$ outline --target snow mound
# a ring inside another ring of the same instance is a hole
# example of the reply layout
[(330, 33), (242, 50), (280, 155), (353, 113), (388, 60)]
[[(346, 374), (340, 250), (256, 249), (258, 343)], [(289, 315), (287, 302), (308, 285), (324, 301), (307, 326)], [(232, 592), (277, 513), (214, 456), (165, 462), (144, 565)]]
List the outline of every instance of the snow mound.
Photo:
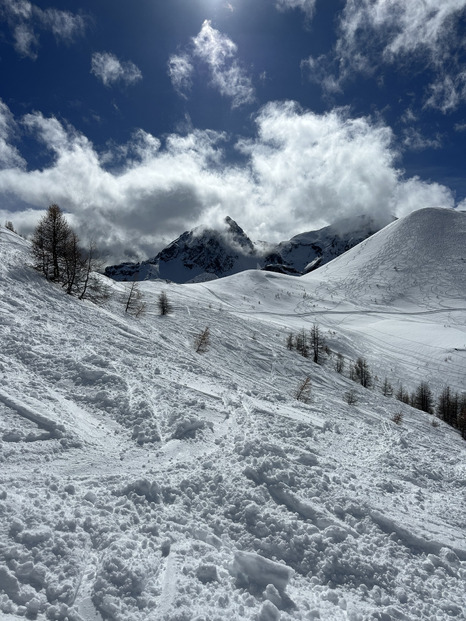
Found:
[(419, 210), (391, 224), (328, 264), (304, 277), (308, 284), (314, 284), (322, 295), (335, 295), (358, 305), (367, 304), (375, 300), (387, 306), (416, 305), (426, 308), (439, 308), (454, 301), (463, 306), (466, 295), (466, 213), (443, 208), (429, 208)]

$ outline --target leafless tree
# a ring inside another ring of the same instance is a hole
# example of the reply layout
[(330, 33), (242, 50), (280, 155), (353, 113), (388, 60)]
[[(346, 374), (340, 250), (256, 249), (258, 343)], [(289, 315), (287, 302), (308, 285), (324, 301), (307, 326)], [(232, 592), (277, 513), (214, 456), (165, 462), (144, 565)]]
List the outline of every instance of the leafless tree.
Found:
[(308, 336), (304, 328), (297, 334), (295, 341), (295, 346), (297, 351), (304, 357), (309, 357), (309, 343)]
[(433, 397), (432, 392), (427, 382), (421, 382), (417, 388), (414, 394), (414, 399), (413, 406), (427, 413), (433, 413)]
[(109, 286), (105, 284), (105, 278), (97, 273), (103, 269), (103, 261), (97, 249), (95, 242), (91, 241), (82, 256), (80, 280), (80, 290), (79, 299), (88, 299), (94, 303), (101, 304), (110, 298), (111, 293)]
[(406, 404), (410, 404), (410, 397), (409, 392), (405, 390), (401, 384), (400, 385), (395, 395), (398, 400)]
[(438, 399), (437, 404), (436, 413), (439, 418), (451, 426), (458, 427), (458, 412), (460, 399), (457, 393), (452, 392), (449, 386), (446, 386), (442, 391)]
[(366, 388), (370, 387), (372, 383), (372, 378), (367, 361), (366, 362), (365, 358), (359, 357), (354, 365), (354, 369), (355, 381), (356, 381)]
[(322, 362), (322, 358), (326, 347), (325, 342), (320, 329), (318, 325), (314, 324), (311, 329), (310, 334), (310, 348), (312, 352), (313, 362), (319, 364)]
[(69, 251), (69, 245), (72, 232), (60, 208), (55, 203), (48, 208), (47, 212), (40, 221), (34, 232), (32, 240), (32, 252), (35, 263), (35, 267), (42, 272), (47, 279), (57, 282), (66, 282), (66, 258)]
[(344, 373), (345, 365), (345, 361), (343, 355), (340, 353), (338, 353), (337, 356), (335, 363), (335, 371), (340, 374)]
[(307, 403), (311, 400), (311, 378), (307, 375), (300, 383), (297, 388), (295, 396), (297, 400)]
[(138, 317), (143, 314), (146, 310), (146, 303), (144, 300), (137, 281), (133, 280), (127, 294), (124, 299), (125, 303), (125, 313), (127, 313)]
[(210, 330), (208, 326), (202, 331), (196, 335), (194, 342), (194, 346), (196, 353), (205, 353), (209, 348), (211, 343), (210, 336)]
[(391, 384), (387, 378), (385, 378), (382, 387), (382, 394), (387, 397), (389, 397), (393, 396), (393, 388)]
[(171, 304), (168, 299), (166, 292), (161, 292), (158, 298), (158, 306), (160, 313), (160, 315), (165, 315), (169, 314), (173, 312), (173, 308)]

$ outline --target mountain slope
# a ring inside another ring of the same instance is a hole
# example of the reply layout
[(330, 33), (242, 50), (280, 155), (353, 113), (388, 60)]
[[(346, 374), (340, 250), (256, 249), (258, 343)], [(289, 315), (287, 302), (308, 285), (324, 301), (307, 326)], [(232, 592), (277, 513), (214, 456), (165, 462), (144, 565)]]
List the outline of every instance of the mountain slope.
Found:
[(365, 215), (357, 218), (343, 219), (338, 223), (321, 229), (300, 234), (295, 236), (288, 241), (279, 243), (265, 258), (264, 263), (278, 263), (292, 266), (298, 273), (303, 273), (309, 264), (313, 264), (314, 268), (325, 264), (352, 248), (375, 233), (379, 229), (369, 216)]
[[(121, 300), (128, 284), (109, 281), (115, 296), (104, 309), (71, 298), (27, 267), (28, 243), (0, 227), (0, 577), (0, 615), (8, 621), (24, 618), (121, 621), (227, 619), (251, 621), (408, 619), (444, 621), (465, 616), (466, 543), (464, 539), (464, 488), (466, 443), (447, 425), (432, 426), (431, 417), (380, 393), (381, 377), (369, 391), (333, 370), (334, 357), (319, 366), (285, 347), (286, 335), (318, 322), (331, 349), (344, 354), (346, 362), (366, 354), (373, 369), (400, 379), (411, 389), (422, 378), (438, 375), (435, 389), (445, 383), (464, 388), (465, 351), (451, 362), (441, 361), (441, 353), (425, 356), (432, 340), (456, 340), (466, 332), (466, 314), (455, 301), (466, 294), (464, 282), (452, 275), (449, 294), (440, 307), (434, 290), (448, 277), (448, 265), (439, 254), (434, 272), (424, 272), (420, 221), (417, 226), (419, 262), (414, 261), (403, 283), (413, 307), (378, 305), (368, 294), (359, 308), (354, 301), (365, 296), (365, 273), (345, 271), (354, 299), (345, 309), (347, 289), (329, 281), (317, 279), (317, 272), (301, 279), (254, 270), (206, 283), (183, 286), (148, 281), (140, 284), (149, 308), (141, 319), (125, 316)], [(205, 354), (195, 354), (192, 340), (209, 325), (212, 345)], [(389, 320), (399, 349), (386, 350), (377, 327)], [(157, 316), (156, 302), (160, 292), (165, 290), (176, 311), (171, 316)], [(294, 393), (306, 375), (312, 377), (311, 401), (297, 401)], [(450, 238), (445, 258), (462, 253), (462, 236)], [(397, 237), (381, 237), (379, 257), (393, 251)], [(357, 268), (376, 259), (375, 247), (369, 245), (370, 258), (365, 261), (363, 249), (352, 262)], [(349, 406), (344, 395), (353, 387), (358, 403)], [(406, 219), (404, 236), (411, 239), (413, 220)], [(404, 418), (399, 426), (391, 420), (398, 412)], [(330, 276), (337, 280), (345, 262)], [(436, 312), (421, 313), (423, 303)], [(434, 223), (429, 211), (419, 215)]]
[[(464, 308), (464, 287), (466, 268), (466, 213), (443, 209), (430, 208), (416, 211), (404, 218), (391, 224), (317, 272), (305, 277), (309, 282), (318, 283), (329, 294), (336, 291), (344, 299), (358, 304), (376, 301), (380, 305), (400, 305), (417, 304), (425, 308), (441, 308), (447, 299), (450, 305), (454, 299)], [(361, 291), (361, 281), (365, 285)]]

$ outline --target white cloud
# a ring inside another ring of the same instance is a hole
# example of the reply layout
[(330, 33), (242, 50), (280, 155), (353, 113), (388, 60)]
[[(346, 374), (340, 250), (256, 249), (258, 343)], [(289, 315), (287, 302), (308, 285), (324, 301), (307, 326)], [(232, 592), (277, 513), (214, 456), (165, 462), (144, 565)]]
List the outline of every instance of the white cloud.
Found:
[(312, 17), (314, 13), (315, 9), (316, 0), (276, 0), (276, 5), (279, 10), (298, 9), (302, 10), (306, 15), (308, 17)]
[(305, 66), (317, 82), (325, 68), (327, 78), (321, 86), (331, 92), (356, 73), (371, 75), (384, 63), (405, 65), (422, 60), (429, 75), (430, 84), (426, 96), (426, 105), (447, 112), (456, 108), (461, 102), (466, 100), (465, 73), (455, 57), (458, 49), (464, 48), (465, 40), (460, 28), (466, 13), (466, 0), (347, 0), (339, 21), (339, 37), (333, 52), (326, 57), (320, 57), (318, 64), (312, 58), (305, 62)]
[(14, 38), (14, 46), (17, 52), (22, 56), (29, 57), (34, 60), (37, 58), (38, 37), (34, 33), (33, 29), (26, 24), (20, 24), (14, 28), (13, 36)]
[(31, 3), (27, 0), (1, 0), (0, 5), (0, 9), (1, 13), (7, 17), (15, 17), (25, 19), (29, 19), (32, 15), (33, 7)]
[(73, 41), (78, 36), (83, 35), (86, 27), (86, 21), (82, 16), (74, 14), (68, 11), (62, 11), (54, 9), (47, 9), (38, 13), (44, 27), (51, 30), (54, 35), (58, 40), (69, 41)]
[(460, 71), (454, 75), (439, 75), (436, 81), (429, 86), (429, 96), (425, 104), (426, 107), (436, 108), (446, 113), (457, 109), (461, 102), (466, 100), (466, 71)]
[(180, 55), (173, 55), (169, 62), (169, 75), (176, 90), (185, 96), (186, 92), (191, 88), (192, 77), (194, 73), (194, 64), (196, 60), (206, 64), (211, 78), (211, 85), (223, 96), (231, 99), (233, 108), (252, 103), (255, 99), (255, 91), (250, 78), (240, 64), (237, 58), (237, 46), (230, 38), (213, 28), (209, 20), (205, 20), (198, 35), (192, 39), (191, 43), (186, 52)]
[(238, 107), (244, 104), (252, 103), (256, 97), (251, 81), (239, 64), (235, 57), (237, 53), (237, 45), (225, 35), (212, 28), (210, 20), (206, 20), (203, 24), (200, 33), (193, 39), (194, 55), (206, 62), (210, 69), (213, 86), (217, 88), (221, 95), (231, 98), (233, 107)]
[(17, 52), (23, 56), (29, 57), (34, 60), (37, 58), (39, 43), (39, 30), (52, 32), (57, 41), (69, 43), (85, 33), (86, 25), (86, 19), (79, 15), (66, 11), (54, 9), (42, 9), (27, 0), (0, 0), (0, 16), (7, 22), (13, 33), (14, 46)]
[(446, 187), (437, 183), (427, 183), (423, 181), (416, 176), (399, 184), (395, 190), (393, 199), (397, 206), (397, 216), (402, 217), (420, 208), (437, 207), (454, 207), (454, 203), (451, 191)]
[(192, 86), (192, 77), (194, 70), (191, 60), (187, 54), (182, 54), (178, 55), (172, 55), (169, 60), (168, 65), (168, 70), (170, 78), (175, 89), (179, 94), (185, 97), (186, 92), (190, 90)]
[(441, 136), (438, 134), (433, 138), (426, 138), (419, 130), (414, 127), (409, 127), (403, 130), (403, 145), (407, 148), (414, 151), (419, 151), (427, 149), (436, 149), (441, 148), (442, 144)]
[(21, 232), (31, 231), (31, 209), (42, 210), (54, 201), (68, 212), (81, 238), (92, 236), (113, 262), (135, 257), (153, 256), (161, 247), (187, 229), (203, 223), (212, 225), (228, 214), (235, 219), (253, 239), (277, 241), (348, 216), (369, 213), (383, 225), (392, 214), (400, 215), (419, 208), (434, 205), (453, 207), (452, 192), (444, 186), (415, 178), (406, 179), (396, 165), (398, 156), (390, 128), (366, 118), (350, 118), (347, 110), (338, 110), (322, 115), (300, 109), (294, 102), (268, 103), (257, 116), (257, 136), (253, 139), (238, 140), (238, 148), (243, 154), (243, 165), (225, 165), (224, 143), (228, 137), (221, 133), (191, 129), (186, 135), (173, 134), (162, 141), (142, 130), (136, 131), (128, 145), (112, 146), (113, 158), (108, 152), (100, 153), (85, 136), (54, 118), (47, 118), (38, 113), (26, 115), (19, 123), (53, 153), (53, 163), (42, 169), (28, 170), (10, 145), (8, 129), (14, 121), (5, 105), (1, 108), (4, 121), (0, 128), (9, 159), (9, 168), (0, 171), (0, 203), (4, 209), (3, 219), (12, 220)]
[(8, 107), (0, 99), (0, 168), (12, 168), (19, 167), (20, 169), (26, 164), (16, 148), (11, 143), (16, 128), (16, 124), (12, 115)]
[(112, 86), (118, 83), (132, 84), (142, 79), (142, 74), (138, 67), (130, 61), (121, 62), (115, 55), (105, 52), (93, 53), (91, 64), (91, 72), (102, 81), (105, 86)]
[(456, 40), (455, 29), (457, 22), (466, 8), (466, 0), (409, 0), (389, 0), (347, 0), (340, 24), (342, 38), (339, 50), (347, 55), (351, 55), (358, 42), (368, 44), (367, 39), (375, 34), (382, 47), (382, 52), (386, 60), (392, 60), (397, 56), (415, 52), (429, 54), (433, 63), (441, 62), (446, 56), (450, 56), (449, 51)]

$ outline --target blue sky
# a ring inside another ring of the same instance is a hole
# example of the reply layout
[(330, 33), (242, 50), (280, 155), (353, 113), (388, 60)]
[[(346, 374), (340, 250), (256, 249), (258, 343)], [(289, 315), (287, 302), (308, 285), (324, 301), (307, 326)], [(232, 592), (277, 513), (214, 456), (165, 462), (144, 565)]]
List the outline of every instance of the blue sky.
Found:
[(29, 234), (46, 207), (55, 201), (65, 210), (83, 241), (92, 237), (112, 261), (151, 256), (180, 233), (199, 224), (219, 225), (227, 214), (236, 220), (253, 239), (276, 241), (361, 213), (370, 213), (380, 224), (425, 206), (465, 207), (464, 146), (466, 135), (466, 0), (271, 0), (76, 0), (58, 1), (0, 0), (0, 221), (11, 220), (22, 233)]

